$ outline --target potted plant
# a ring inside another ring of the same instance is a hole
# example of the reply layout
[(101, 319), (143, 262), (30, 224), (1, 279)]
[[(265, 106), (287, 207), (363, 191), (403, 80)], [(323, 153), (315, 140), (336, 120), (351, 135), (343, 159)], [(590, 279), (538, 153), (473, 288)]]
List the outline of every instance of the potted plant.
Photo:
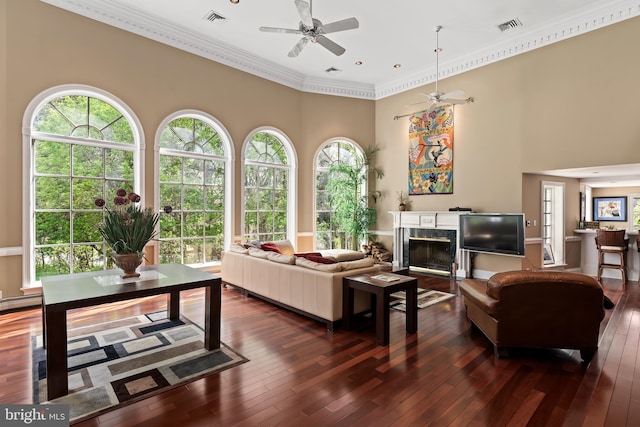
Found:
[(359, 250), (361, 242), (367, 240), (369, 236), (369, 229), (376, 221), (376, 210), (368, 205), (370, 199), (375, 203), (383, 194), (379, 191), (371, 190), (363, 192), (364, 184), (371, 174), (378, 179), (384, 176), (383, 172), (377, 167), (371, 167), (371, 159), (379, 149), (377, 146), (369, 146), (364, 153), (364, 158), (356, 159), (354, 164), (339, 163), (332, 165), (329, 169), (329, 176), (326, 187), (329, 195), (329, 203), (334, 213), (333, 218), (338, 230), (344, 232), (349, 238), (352, 250)]
[[(159, 219), (159, 214), (153, 212), (151, 208), (143, 208), (138, 205), (141, 199), (139, 195), (133, 192), (129, 193), (123, 189), (118, 189), (114, 201), (114, 208), (106, 207), (106, 201), (102, 198), (95, 199), (95, 205), (105, 209), (104, 220), (102, 224), (98, 225), (98, 230), (107, 244), (113, 251), (112, 257), (116, 265), (124, 271), (122, 279), (141, 276), (136, 270), (142, 262), (144, 255), (144, 248), (157, 234), (157, 226)], [(171, 212), (171, 207), (167, 206), (164, 212)]]
[(409, 201), (407, 197), (405, 196), (403, 191), (399, 191), (398, 193), (397, 191), (398, 209), (400, 211), (405, 211), (408, 203)]

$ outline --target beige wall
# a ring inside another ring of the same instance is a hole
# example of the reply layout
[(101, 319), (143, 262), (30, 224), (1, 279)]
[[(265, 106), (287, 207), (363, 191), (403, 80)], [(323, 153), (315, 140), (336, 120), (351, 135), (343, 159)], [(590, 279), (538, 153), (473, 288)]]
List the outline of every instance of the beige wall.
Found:
[[(582, 35), (440, 81), (440, 91), (463, 89), (466, 96), (474, 96), (475, 103), (455, 106), (454, 194), (411, 196), (411, 210), (444, 210), (457, 206), (469, 207), (481, 212), (523, 212), (524, 199), (534, 198), (539, 201), (539, 187), (535, 195), (523, 194), (522, 173), (527, 172), (590, 166), (640, 163), (640, 125), (637, 102), (640, 97), (640, 57), (629, 50), (629, 42), (640, 39), (640, 17)], [(404, 106), (420, 101), (420, 92), (432, 92), (435, 88), (433, 84), (376, 101), (376, 140), (385, 155), (379, 157), (379, 166), (388, 173), (378, 189), (392, 195), (399, 190), (406, 190), (408, 118), (393, 121), (394, 116), (415, 111)], [(478, 268), (493, 271), (520, 267), (520, 260), (492, 255), (481, 255), (476, 258)], [(378, 229), (389, 230), (392, 226), (392, 215), (380, 214)], [(390, 197), (379, 202), (381, 212), (395, 209), (395, 197)], [(568, 224), (574, 229), (578, 214), (569, 210)], [(567, 190), (567, 200), (579, 199)], [(539, 215), (539, 210), (534, 207), (533, 215)]]
[[(312, 184), (313, 158), (319, 146), (331, 137), (348, 137), (365, 147), (374, 141), (374, 102), (370, 101), (303, 93), (199, 57), (33, 0), (0, 0), (0, 77), (2, 84), (0, 91), (0, 174), (3, 184), (3, 202), (12, 209), (0, 209), (0, 248), (21, 246), (22, 205), (21, 131), (23, 114), (30, 101), (43, 90), (62, 84), (85, 84), (104, 90), (120, 98), (136, 113), (143, 126), (146, 139), (146, 200), (154, 200), (153, 185), (154, 138), (160, 122), (173, 112), (184, 109), (197, 109), (216, 117), (231, 134), (235, 150), (235, 206), (241, 206), (241, 150), (245, 139), (251, 131), (261, 126), (272, 126), (284, 132), (294, 143), (298, 162), (299, 203), (298, 208), (298, 231), (307, 236), (313, 231), (313, 209)], [(4, 278), (0, 284), (4, 297), (20, 295), (21, 276), (21, 256), (0, 257), (0, 273)], [(234, 235), (241, 234), (238, 208), (234, 220)], [(310, 246), (309, 237), (302, 237), (301, 248)]]
[[(8, 71), (5, 62), (9, 49), (7, 32), (3, 30), (8, 26), (7, 2), (3, 0), (0, 3), (0, 179), (1, 187), (0, 196), (3, 206), (0, 210), (0, 248), (7, 247), (21, 247), (21, 237), (20, 231), (21, 221), (21, 183), (15, 171), (19, 171), (20, 159), (13, 160), (13, 151), (21, 148), (19, 133), (15, 139), (13, 147), (7, 143), (8, 112), (13, 108), (7, 100), (8, 82)], [(0, 258), (0, 290), (4, 297), (12, 296), (17, 294), (17, 288), (13, 284), (19, 285), (21, 274), (21, 256), (6, 256)], [(8, 282), (8, 278), (18, 278)]]

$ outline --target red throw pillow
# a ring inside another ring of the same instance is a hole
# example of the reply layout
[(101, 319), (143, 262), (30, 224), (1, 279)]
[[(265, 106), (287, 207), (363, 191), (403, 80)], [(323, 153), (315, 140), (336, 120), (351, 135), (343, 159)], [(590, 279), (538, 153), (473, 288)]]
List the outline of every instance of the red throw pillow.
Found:
[(278, 246), (272, 243), (263, 243), (260, 248), (266, 251), (272, 251), (281, 254), (281, 250), (278, 247)]
[(308, 256), (305, 258), (311, 261), (323, 264), (334, 264), (338, 262), (332, 259), (326, 258), (325, 258), (321, 256)]
[(320, 257), (323, 255), (319, 252), (306, 252), (302, 253), (298, 253), (294, 254), (296, 257), (300, 257), (307, 258), (307, 260), (309, 256), (313, 256)]

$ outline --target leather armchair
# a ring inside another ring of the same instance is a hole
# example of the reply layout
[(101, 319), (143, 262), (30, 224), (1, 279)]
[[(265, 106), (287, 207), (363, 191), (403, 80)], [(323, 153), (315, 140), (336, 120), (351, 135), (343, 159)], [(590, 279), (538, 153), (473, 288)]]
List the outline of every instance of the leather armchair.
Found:
[(592, 277), (578, 273), (533, 271), (499, 272), (486, 281), (470, 279), (465, 279), (460, 282), (459, 289), (464, 298), (468, 318), (493, 343), (496, 359), (506, 355), (506, 349), (510, 347), (578, 349), (584, 361), (589, 362), (597, 350), (600, 323), (604, 316), (603, 302), (604, 298), (603, 289), (599, 282)]

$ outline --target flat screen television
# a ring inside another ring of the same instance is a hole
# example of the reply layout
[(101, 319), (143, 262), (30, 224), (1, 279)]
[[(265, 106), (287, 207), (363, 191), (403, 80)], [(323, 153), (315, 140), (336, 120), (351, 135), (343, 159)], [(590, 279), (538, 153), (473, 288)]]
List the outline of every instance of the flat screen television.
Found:
[(504, 255), (525, 256), (524, 214), (520, 213), (511, 214), (491, 213), (474, 213), (468, 214), (460, 215), (460, 242), (461, 249), (477, 252), (502, 254)]

